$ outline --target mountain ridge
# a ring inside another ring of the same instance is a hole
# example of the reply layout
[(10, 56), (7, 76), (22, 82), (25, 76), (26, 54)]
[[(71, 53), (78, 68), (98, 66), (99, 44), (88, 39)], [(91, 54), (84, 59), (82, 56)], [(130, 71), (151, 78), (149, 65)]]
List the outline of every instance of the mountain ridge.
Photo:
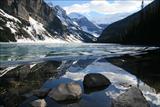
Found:
[(100, 37), (99, 36), (102, 32), (105, 27), (107, 27), (107, 25), (105, 26), (100, 26), (96, 24), (91, 21), (86, 17), (78, 13), (72, 12), (74, 13), (70, 13), (68, 16), (78, 24), (82, 29), (82, 30), (91, 34), (96, 37)]
[(160, 1), (158, 0), (156, 0), (138, 12), (131, 15), (126, 18), (125, 18), (110, 25), (103, 31), (101, 35), (98, 39), (98, 42), (109, 43), (113, 43), (130, 44), (148, 45), (160, 45), (159, 32), (158, 27), (160, 23), (159, 18), (160, 20)]
[[(51, 34), (51, 38), (61, 39), (62, 41), (71, 42), (92, 42), (92, 35), (83, 31), (74, 24), (72, 22), (72, 24), (71, 28), (70, 26), (66, 26), (61, 19), (65, 17), (67, 17), (65, 12), (66, 11), (61, 8), (56, 6), (57, 7), (51, 7), (46, 3), (42, 0), (1, 0), (0, 5), (0, 9), (4, 11), (3, 13), (1, 10), (1, 13), (0, 18), (6, 19), (4, 20), (0, 20), (0, 24), (1, 28), (7, 28), (5, 29), (1, 29), (0, 37), (0, 41), (7, 41), (5, 42), (11, 41), (16, 42), (16, 36), (18, 36), (18, 38), (22, 38), (22, 36), (26, 38), (27, 37), (32, 40), (30, 37), (31, 36), (35, 36), (33, 37), (37, 39), (39, 38), (43, 38), (45, 34), (43, 32), (43, 35), (39, 35), (36, 33), (32, 33), (28, 34), (28, 31), (24, 31), (24, 28), (28, 28), (26, 27), (28, 26), (32, 27), (30, 22), (29, 21), (30, 18), (32, 18), (37, 21), (37, 27), (39, 22), (40, 23), (41, 23), (46, 31), (47, 31), (50, 36)], [(9, 23), (9, 19), (3, 15), (4, 12), (20, 20), (22, 22), (24, 22), (20, 24), (16, 23), (12, 20), (11, 23), (12, 23), (12, 27), (16, 25), (17, 28), (13, 29), (15, 30), (19, 28), (20, 28), (17, 32), (22, 34), (18, 35), (16, 35), (9, 31), (10, 28), (5, 25), (8, 23)], [(59, 12), (64, 14), (60, 17), (59, 16)], [(42, 39), (38, 39), (42, 41), (44, 40)], [(71, 23), (71, 22), (67, 22), (70, 23)], [(35, 30), (37, 29), (32, 29)], [(10, 35), (11, 37), (8, 36)], [(24, 34), (25, 32), (25, 36)]]

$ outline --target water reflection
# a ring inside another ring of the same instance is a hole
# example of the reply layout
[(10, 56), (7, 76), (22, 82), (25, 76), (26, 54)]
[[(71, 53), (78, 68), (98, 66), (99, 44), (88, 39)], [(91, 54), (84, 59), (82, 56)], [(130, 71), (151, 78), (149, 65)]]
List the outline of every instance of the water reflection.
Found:
[[(36, 89), (43, 88), (51, 88), (55, 87), (59, 84), (74, 81), (78, 82), (81, 86), (83, 88), (82, 82), (85, 75), (89, 73), (100, 73), (104, 75), (111, 81), (112, 85), (105, 89), (99, 90), (94, 90), (94, 92), (88, 93), (84, 93), (82, 97), (78, 102), (66, 104), (58, 103), (47, 97), (45, 99), (49, 107), (53, 106), (58, 107), (110, 107), (112, 99), (117, 97), (117, 96), (125, 91), (132, 86), (136, 86), (140, 88), (152, 107), (160, 106), (160, 93), (153, 88), (148, 85), (150, 79), (143, 79), (145, 72), (138, 72), (136, 75), (132, 72), (135, 71), (144, 70), (143, 68), (141, 68), (142, 65), (152, 67), (150, 68), (144, 68), (148, 72), (153, 69), (156, 74), (154, 67), (148, 65), (153, 65), (160, 62), (156, 61), (151, 61), (151, 63), (144, 63), (148, 57), (142, 60), (136, 59), (138, 60), (129, 59), (131, 60), (126, 59), (130, 56), (135, 57), (145, 57), (141, 54), (147, 53), (149, 49), (150, 50), (157, 49), (156, 47), (143, 47), (127, 46), (111, 44), (71, 44), (68, 45), (64, 44), (55, 45), (51, 44), (28, 45), (14, 44), (5, 44), (0, 52), (0, 65), (1, 69), (0, 74), (4, 74), (0, 79), (0, 104), (7, 106), (5, 107), (17, 106), (26, 107), (30, 107), (30, 102), (38, 98), (33, 95), (32, 91)], [(10, 69), (6, 68), (11, 65), (17, 65), (18, 67)], [(129, 68), (133, 66), (134, 69), (129, 69), (122, 66), (123, 64), (129, 67)], [(121, 56), (124, 55), (126, 57), (118, 60), (117, 56)], [(150, 58), (156, 60), (158, 59), (151, 54)], [(127, 64), (132, 61), (134, 63)], [(154, 81), (156, 85), (158, 81)], [(113, 64), (109, 63), (108, 61), (112, 62)], [(109, 59), (111, 57), (112, 61)]]
[(21, 103), (27, 98), (30, 96), (31, 96), (30, 93), (32, 90), (39, 89), (44, 82), (49, 78), (55, 76), (53, 77), (58, 77), (57, 67), (59, 67), (61, 63), (62, 62), (57, 62), (53, 61), (55, 62), (48, 62), (42, 63), (35, 65), (22, 65), (15, 68), (9, 71), (3, 76), (0, 79), (0, 97), (1, 101), (0, 102), (6, 107), (15, 107), (19, 105)]
[[(154, 105), (160, 105), (160, 94), (156, 93), (156, 90), (153, 88), (152, 88), (146, 84), (138, 78), (135, 76), (129, 73), (123, 69), (111, 64), (103, 59), (103, 60), (96, 61), (91, 64), (84, 69), (79, 72), (75, 72), (71, 71), (71, 72), (69, 71), (70, 67), (64, 76), (63, 77), (72, 79), (73, 80), (78, 81), (82, 81), (84, 77), (87, 73), (97, 73), (97, 72), (102, 74), (106, 76), (112, 83), (112, 85), (105, 90), (106, 95), (112, 98), (116, 98), (116, 97), (127, 89), (131, 87), (132, 86), (137, 86), (137, 84), (142, 91), (147, 100), (150, 101), (151, 107), (157, 107)], [(71, 67), (72, 69), (70, 70), (73, 70), (73, 67)]]

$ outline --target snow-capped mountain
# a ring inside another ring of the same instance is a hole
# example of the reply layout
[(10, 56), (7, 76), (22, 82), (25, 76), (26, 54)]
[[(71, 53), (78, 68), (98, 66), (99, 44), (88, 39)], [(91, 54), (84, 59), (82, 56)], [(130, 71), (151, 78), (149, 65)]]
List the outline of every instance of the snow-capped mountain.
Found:
[(87, 40), (88, 41), (90, 39), (94, 39), (94, 38), (91, 34), (86, 32), (79, 26), (77, 22), (70, 18), (66, 13), (66, 11), (59, 6), (58, 5), (53, 7), (55, 11), (56, 16), (58, 17), (63, 25), (64, 27), (65, 25), (65, 28), (68, 33), (69, 34), (76, 37), (77, 38), (82, 41), (86, 41)]
[(80, 28), (76, 22), (72, 21), (66, 14), (65, 10), (64, 10), (60, 7), (59, 6), (51, 7), (46, 3), (42, 0), (38, 0), (34, 1), (30, 0), (1, 0), (0, 7), (0, 41), (7, 42), (11, 41), (12, 42), (18, 42), (22, 41), (33, 42), (91, 42), (94, 37), (90, 34), (86, 32), (85, 32)]
[(34, 19), (31, 17), (30, 16), (28, 21), (27, 21), (23, 19), (19, 19), (10, 15), (6, 13), (2, 10), (0, 8), (0, 41), (6, 42), (10, 41), (15, 42), (43, 42), (64, 42), (66, 41), (56, 38), (55, 38), (42, 26), (44, 25), (38, 22)]
[(80, 19), (86, 17), (78, 13), (72, 12), (74, 13), (70, 13), (69, 16), (70, 18), (75, 19)]
[(94, 23), (87, 19), (88, 18), (78, 13), (70, 13), (69, 16), (71, 19), (78, 23), (78, 24), (82, 29), (82, 30), (91, 34), (95, 36), (95, 37), (99, 37), (99, 36), (103, 30), (105, 28), (103, 27), (102, 27)]

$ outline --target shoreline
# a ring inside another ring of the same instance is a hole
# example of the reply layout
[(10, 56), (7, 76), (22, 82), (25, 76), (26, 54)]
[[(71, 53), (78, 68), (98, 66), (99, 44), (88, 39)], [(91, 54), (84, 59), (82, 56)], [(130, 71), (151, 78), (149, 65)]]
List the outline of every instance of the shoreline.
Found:
[[(88, 73), (97, 72), (97, 71), (102, 74), (106, 76), (112, 81), (112, 85), (108, 88), (104, 90), (100, 91), (97, 91), (90, 94), (85, 94), (82, 98), (81, 104), (82, 103), (84, 103), (83, 100), (86, 100), (86, 104), (90, 104), (91, 102), (85, 98), (90, 98), (93, 100), (98, 100), (104, 98), (105, 93), (107, 100), (108, 98), (108, 102), (101, 102), (97, 103), (109, 104), (110, 102), (110, 96), (116, 96), (123, 92), (130, 87), (130, 84), (137, 84), (135, 80), (134, 79), (140, 80), (140, 85), (142, 85), (141, 88), (143, 88), (143, 84), (148, 83), (145, 85), (150, 85), (148, 86), (144, 86), (150, 91), (156, 89), (157, 94), (153, 93), (149, 93), (149, 95), (159, 95), (157, 89), (160, 87), (156, 84), (155, 86), (153, 84), (149, 84), (150, 78), (146, 78), (145, 74), (144, 76), (143, 74), (144, 78), (135, 73), (135, 74), (129, 70), (135, 71), (136, 70), (131, 67), (128, 65), (132, 65), (136, 67), (138, 67), (134, 65), (136, 61), (140, 61), (148, 63), (152, 60), (156, 60), (158, 61), (160, 57), (158, 55), (160, 51), (160, 50), (153, 50), (148, 52), (148, 54), (144, 54), (132, 56), (126, 54), (126, 55), (120, 57), (110, 58), (100, 58), (93, 60), (85, 59), (84, 61), (83, 59), (76, 61), (62, 61), (64, 62), (51, 61), (47, 62), (39, 63), (35, 65), (22, 65), (15, 68), (10, 71), (0, 79), (1, 83), (3, 83), (1, 87), (1, 93), (0, 91), (1, 97), (0, 99), (6, 100), (9, 105), (7, 106), (16, 105), (14, 106), (19, 106), (19, 104), (24, 104), (29, 103), (25, 101), (30, 101), (33, 96), (31, 95), (33, 95), (32, 91), (42, 88), (47, 88), (51, 87), (60, 82), (64, 83), (68, 81), (69, 80), (76, 81), (81, 84), (82, 79), (83, 81), (83, 76)], [(118, 75), (122, 75), (126, 77), (128, 77), (126, 79), (124, 78), (119, 78), (122, 77)], [(45, 87), (44, 83), (48, 82), (47, 83), (49, 84)], [(5, 102), (0, 102), (0, 104), (5, 104)], [(121, 92), (116, 92), (116, 90), (118, 90)], [(115, 91), (114, 94), (110, 92)], [(144, 81), (145, 79), (149, 81)], [(48, 97), (46, 98), (50, 101)], [(51, 102), (56, 105), (56, 103)], [(95, 96), (99, 96), (98, 98)], [(11, 98), (14, 97), (14, 99)], [(132, 62), (131, 64), (129, 63)], [(154, 88), (152, 89), (153, 86)], [(103, 104), (102, 107), (104, 106)]]

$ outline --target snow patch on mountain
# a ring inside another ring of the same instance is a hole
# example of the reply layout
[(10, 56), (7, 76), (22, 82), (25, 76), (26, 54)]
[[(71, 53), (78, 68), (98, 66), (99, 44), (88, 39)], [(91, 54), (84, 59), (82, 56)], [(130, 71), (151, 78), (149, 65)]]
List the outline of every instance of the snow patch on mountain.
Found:
[(76, 29), (79, 29), (77, 25), (79, 25), (77, 23), (70, 19), (71, 18), (67, 16), (66, 11), (61, 8), (61, 7), (57, 5), (57, 6), (54, 7), (55, 11), (56, 9), (56, 14), (59, 19), (61, 20), (62, 24), (67, 26), (69, 27), (72, 26), (70, 27), (74, 26), (78, 28)]
[(69, 16), (70, 18), (75, 19), (73, 18), (78, 19), (84, 18), (84, 16), (78, 13), (72, 12), (74, 13), (70, 13)]
[(7, 18), (16, 22), (17, 22), (21, 23), (22, 22), (18, 19), (6, 13), (1, 9), (0, 10), (0, 15), (1, 15)]
[(68, 16), (78, 24), (82, 30), (88, 33), (93, 35), (93, 36), (97, 38), (98, 37), (99, 37), (104, 28), (103, 28), (100, 26), (94, 23), (87, 19), (88, 18), (78, 13), (70, 13)]
[(95, 37), (98, 38), (99, 36), (96, 32), (90, 31), (88, 30), (87, 26), (81, 26), (82, 30), (91, 34)]
[(6, 25), (6, 27), (10, 28), (11, 31), (14, 35), (17, 31), (15, 30), (17, 29), (15, 24), (12, 22), (7, 22)]
[(53, 7), (55, 11), (56, 16), (60, 19), (61, 23), (66, 27), (64, 27), (66, 31), (68, 34), (63, 34), (63, 36), (66, 40), (70, 42), (70, 41), (74, 41), (73, 40), (77, 42), (84, 41), (93, 40), (94, 36), (89, 33), (82, 30), (82, 29), (77, 22), (72, 19), (67, 15), (65, 10), (59, 6), (58, 5)]
[[(6, 13), (2, 10), (0, 8), (0, 22), (5, 23), (0, 25), (0, 31), (1, 29), (3, 33), (4, 31), (12, 33), (8, 36), (13, 36), (13, 34), (16, 41), (16, 42), (25, 43), (23, 42), (32, 43), (36, 42), (48, 43), (58, 43), (75, 42), (80, 43), (82, 38), (80, 37), (77, 38), (72, 34), (65, 35), (65, 38), (61, 38), (55, 35), (50, 34), (45, 28), (42, 23), (40, 23), (31, 17), (29, 17), (29, 20), (24, 23), (24, 20), (20, 18), (20, 19), (10, 15)], [(72, 23), (68, 20), (67, 19), (67, 24), (68, 22)], [(10, 29), (10, 31), (7, 30)], [(60, 12), (59, 15), (60, 17)], [(76, 27), (75, 29), (77, 29)], [(72, 27), (73, 29), (73, 26)]]

